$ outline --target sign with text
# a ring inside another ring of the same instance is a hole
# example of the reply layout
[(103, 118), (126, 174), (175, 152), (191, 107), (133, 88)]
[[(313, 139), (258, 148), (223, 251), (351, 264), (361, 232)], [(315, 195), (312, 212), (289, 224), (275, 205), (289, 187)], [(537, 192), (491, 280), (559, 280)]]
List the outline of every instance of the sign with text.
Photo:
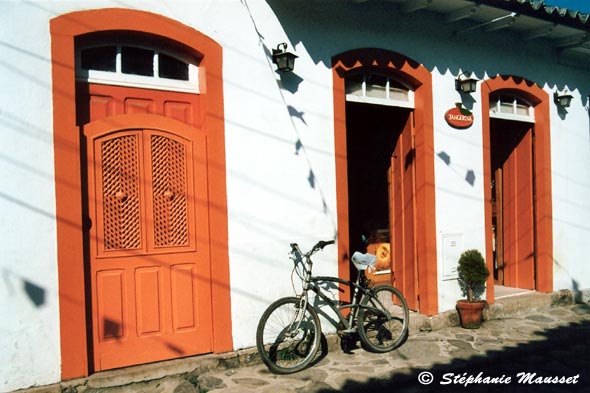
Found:
[(474, 117), (472, 113), (465, 108), (463, 108), (461, 103), (456, 103), (455, 107), (446, 111), (445, 116), (446, 121), (451, 127), (459, 129), (465, 129), (471, 127), (474, 121)]

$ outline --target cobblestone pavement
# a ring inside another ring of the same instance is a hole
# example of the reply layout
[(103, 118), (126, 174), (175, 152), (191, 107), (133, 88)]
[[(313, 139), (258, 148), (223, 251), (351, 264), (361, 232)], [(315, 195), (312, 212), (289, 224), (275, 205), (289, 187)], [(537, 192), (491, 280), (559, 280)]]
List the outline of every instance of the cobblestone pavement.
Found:
[[(330, 347), (317, 362), (304, 371), (289, 375), (276, 375), (269, 372), (261, 363), (254, 348), (223, 354), (210, 354), (96, 373), (86, 378), (22, 390), (17, 393), (217, 393), (240, 392), (272, 393), (397, 392), (535, 392), (590, 392), (590, 295), (560, 291), (552, 294), (519, 295), (498, 301), (487, 310), (487, 319), (479, 330), (469, 330), (457, 327), (457, 313), (452, 311), (431, 317), (412, 314), (409, 339), (400, 347), (390, 353), (374, 354), (357, 347), (346, 353), (341, 350), (333, 335), (328, 337)], [(582, 302), (573, 305), (575, 299)]]
[[(315, 365), (299, 373), (283, 376), (271, 374), (263, 364), (224, 370), (216, 370), (194, 375), (193, 380), (201, 391), (218, 393), (237, 392), (277, 393), (282, 392), (328, 393), (337, 392), (436, 392), (442, 391), (489, 392), (590, 392), (590, 305), (584, 304), (542, 308), (501, 319), (487, 320), (479, 330), (469, 330), (458, 327), (449, 327), (430, 332), (416, 332), (397, 350), (384, 354), (374, 354), (358, 348), (347, 354), (340, 350), (330, 351)], [(177, 389), (174, 393), (185, 392)]]

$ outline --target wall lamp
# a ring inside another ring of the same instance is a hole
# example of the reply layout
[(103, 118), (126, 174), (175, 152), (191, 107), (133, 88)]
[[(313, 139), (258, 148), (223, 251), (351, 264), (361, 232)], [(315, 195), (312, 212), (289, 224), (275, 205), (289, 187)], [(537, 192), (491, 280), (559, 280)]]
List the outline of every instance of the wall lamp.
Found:
[[(467, 93), (472, 93), (476, 91), (478, 79), (471, 77), (472, 72), (466, 71), (457, 76), (455, 80), (455, 89), (460, 92)], [(462, 80), (461, 76), (465, 76)]]
[(272, 50), (272, 62), (277, 65), (277, 70), (280, 72), (291, 72), (294, 68), (294, 64), (295, 60), (298, 56), (292, 53), (286, 51), (287, 47), (287, 43), (282, 43), (277, 46), (277, 48)]
[(556, 104), (563, 108), (567, 108), (570, 107), (573, 96), (566, 90), (564, 90), (560, 92), (559, 91), (555, 91), (554, 95), (554, 99)]

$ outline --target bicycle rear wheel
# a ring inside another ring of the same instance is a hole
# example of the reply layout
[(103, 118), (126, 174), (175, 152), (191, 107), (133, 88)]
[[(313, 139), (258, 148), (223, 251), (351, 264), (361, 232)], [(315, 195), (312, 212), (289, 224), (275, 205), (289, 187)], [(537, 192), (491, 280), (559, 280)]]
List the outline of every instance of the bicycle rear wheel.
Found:
[(321, 328), (319, 317), (313, 308), (308, 304), (302, 309), (300, 299), (295, 297), (280, 298), (270, 305), (263, 314), (257, 327), (256, 342), (258, 351), (263, 361), (272, 372), (279, 374), (287, 374), (300, 371), (309, 365), (315, 358), (320, 346)]
[(361, 301), (358, 317), (358, 330), (361, 341), (372, 351), (382, 353), (387, 352), (392, 350), (401, 344), (407, 335), (409, 323), (409, 313), (407, 303), (405, 299), (399, 290), (389, 285), (374, 287), (372, 291), (364, 296)]

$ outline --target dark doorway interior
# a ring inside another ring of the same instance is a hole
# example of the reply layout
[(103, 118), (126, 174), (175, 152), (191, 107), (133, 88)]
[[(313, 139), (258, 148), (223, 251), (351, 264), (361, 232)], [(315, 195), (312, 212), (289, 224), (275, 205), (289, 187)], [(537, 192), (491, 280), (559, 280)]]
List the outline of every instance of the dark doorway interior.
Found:
[(492, 170), (502, 167), (509, 157), (519, 144), (530, 129), (532, 124), (528, 123), (509, 120), (495, 119), (491, 119), (491, 133), (490, 137), (491, 155), (491, 160)]
[[(389, 204), (390, 196), (388, 173), (391, 163), (391, 159), (399, 137), (409, 116), (411, 110), (397, 107), (347, 102), (346, 107), (347, 145), (349, 216), (350, 252), (359, 251), (366, 252), (366, 241), (381, 242), (390, 242), (390, 208)], [(353, 267), (350, 275), (354, 276), (355, 272)]]

